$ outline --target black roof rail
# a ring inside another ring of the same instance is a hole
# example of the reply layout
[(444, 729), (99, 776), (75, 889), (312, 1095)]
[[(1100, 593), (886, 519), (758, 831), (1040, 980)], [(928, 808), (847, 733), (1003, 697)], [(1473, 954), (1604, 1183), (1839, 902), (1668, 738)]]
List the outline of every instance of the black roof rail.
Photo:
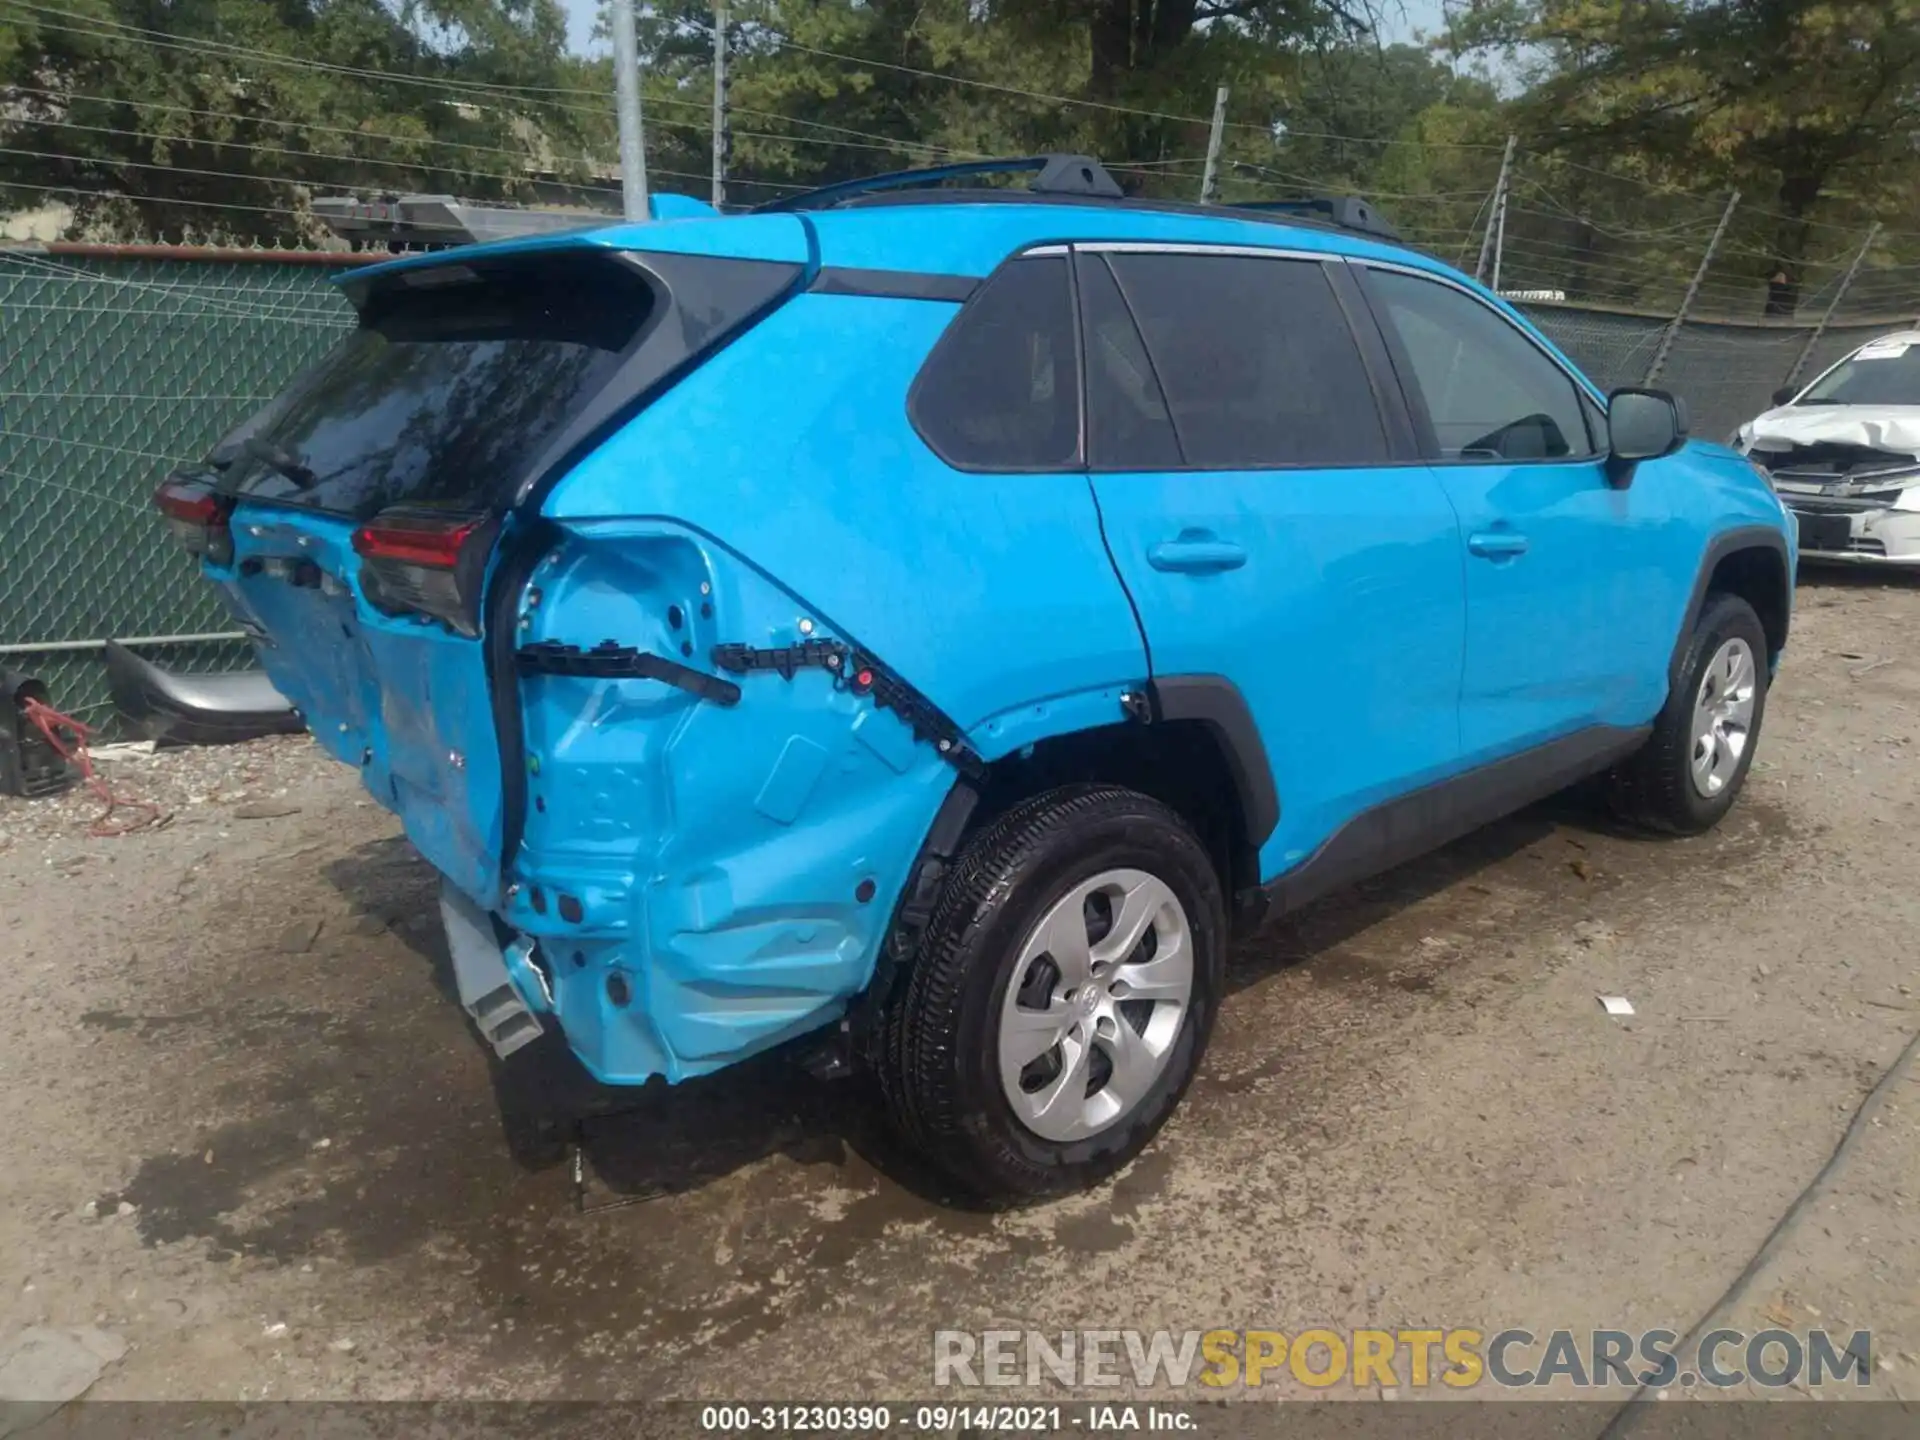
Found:
[(1367, 201), (1355, 195), (1309, 197), (1297, 200), (1236, 202), (1223, 208), (1324, 220), (1337, 228), (1401, 244), (1402, 237), (1396, 228)]
[(1035, 172), (1026, 194), (1115, 199), (1125, 199), (1123, 190), (1098, 160), (1085, 155), (1049, 154), (988, 159), (900, 171), (835, 183), (757, 206), (762, 212), (828, 208), (869, 193), (936, 185), (946, 181), (980, 176)]
[[(1140, 206), (1194, 213), (1232, 213), (1343, 230), (1393, 243), (1405, 243), (1396, 227), (1366, 199), (1349, 195), (1308, 197), (1296, 200), (1239, 202), (1216, 205), (1128, 196), (1100, 161), (1087, 155), (1059, 154), (993, 158), (891, 172), (839, 182), (755, 206), (760, 212), (822, 209), (901, 191), (927, 191), (946, 182), (996, 175), (1031, 173), (1035, 176), (1025, 189), (976, 189), (958, 192), (969, 200), (1016, 200), (1025, 195), (1077, 202), (1112, 200)], [(899, 195), (901, 201), (942, 199), (937, 193)]]

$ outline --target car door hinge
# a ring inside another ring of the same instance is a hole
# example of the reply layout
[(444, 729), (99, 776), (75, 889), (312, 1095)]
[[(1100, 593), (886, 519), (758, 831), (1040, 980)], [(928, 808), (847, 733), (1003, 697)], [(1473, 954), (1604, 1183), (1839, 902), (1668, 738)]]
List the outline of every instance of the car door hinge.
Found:
[(515, 654), (516, 667), (521, 674), (542, 674), (614, 679), (639, 678), (661, 681), (723, 706), (735, 706), (742, 696), (738, 684), (689, 667), (671, 659), (609, 640), (587, 649), (554, 641), (543, 641), (521, 647)]
[(960, 728), (936, 706), (870, 654), (857, 647), (830, 641), (810, 641), (786, 647), (755, 647), (735, 642), (714, 647), (711, 653), (715, 667), (737, 674), (771, 670), (790, 681), (801, 669), (820, 668), (831, 674), (836, 689), (872, 699), (876, 707), (893, 710), (919, 741), (931, 743), (962, 774), (975, 778), (985, 773), (985, 762), (967, 743)]

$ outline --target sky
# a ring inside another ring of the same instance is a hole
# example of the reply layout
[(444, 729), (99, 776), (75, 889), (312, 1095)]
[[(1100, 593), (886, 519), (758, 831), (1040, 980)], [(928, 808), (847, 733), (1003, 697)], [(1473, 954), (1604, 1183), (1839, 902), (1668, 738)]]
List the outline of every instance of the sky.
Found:
[[(1390, 12), (1382, 24), (1383, 35), (1389, 42), (1410, 39), (1414, 30), (1437, 32), (1441, 18), (1441, 0), (1400, 0), (1404, 14), (1389, 1), (1388, 6)], [(570, 46), (576, 51), (585, 52), (590, 48), (589, 39), (597, 12), (598, 0), (561, 0), (568, 14)]]
[(570, 48), (577, 52), (585, 52), (590, 48), (588, 41), (596, 16), (598, 0), (562, 0), (562, 6), (567, 12)]

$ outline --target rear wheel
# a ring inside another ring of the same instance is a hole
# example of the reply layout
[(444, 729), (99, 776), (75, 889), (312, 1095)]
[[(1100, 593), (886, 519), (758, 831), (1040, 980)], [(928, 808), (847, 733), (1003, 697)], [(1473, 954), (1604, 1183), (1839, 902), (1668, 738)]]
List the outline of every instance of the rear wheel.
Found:
[(998, 819), (969, 844), (934, 908), (910, 975), (889, 1016), (881, 1079), (896, 1126), (925, 1156), (962, 1186), (986, 1200), (1015, 1201), (1084, 1188), (1119, 1170), (1153, 1138), (1190, 1082), (1210, 1033), (1224, 966), (1225, 914), (1219, 882), (1207, 852), (1179, 816), (1154, 800), (1119, 788), (1075, 786), (1040, 795)]
[(1713, 827), (1732, 807), (1751, 766), (1764, 714), (1768, 683), (1766, 634), (1751, 604), (1736, 595), (1720, 594), (1708, 597), (1682, 658), (1677, 680), (1645, 746), (1612, 773), (1610, 795), (1615, 812), (1629, 822), (1676, 834), (1699, 834)]

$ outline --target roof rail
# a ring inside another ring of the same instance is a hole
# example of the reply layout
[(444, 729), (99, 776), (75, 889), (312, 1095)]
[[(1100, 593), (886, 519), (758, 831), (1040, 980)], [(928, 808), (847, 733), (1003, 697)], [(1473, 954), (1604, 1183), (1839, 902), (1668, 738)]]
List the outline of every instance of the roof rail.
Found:
[(899, 171), (832, 184), (757, 206), (763, 212), (828, 208), (869, 193), (936, 185), (949, 180), (991, 175), (1035, 172), (1027, 193), (1088, 198), (1124, 199), (1124, 191), (1097, 159), (1086, 155), (1049, 154), (989, 159)]
[(1367, 201), (1358, 196), (1311, 196), (1300, 200), (1238, 202), (1223, 208), (1321, 219), (1341, 229), (1397, 243), (1402, 243), (1402, 237), (1396, 228)]

